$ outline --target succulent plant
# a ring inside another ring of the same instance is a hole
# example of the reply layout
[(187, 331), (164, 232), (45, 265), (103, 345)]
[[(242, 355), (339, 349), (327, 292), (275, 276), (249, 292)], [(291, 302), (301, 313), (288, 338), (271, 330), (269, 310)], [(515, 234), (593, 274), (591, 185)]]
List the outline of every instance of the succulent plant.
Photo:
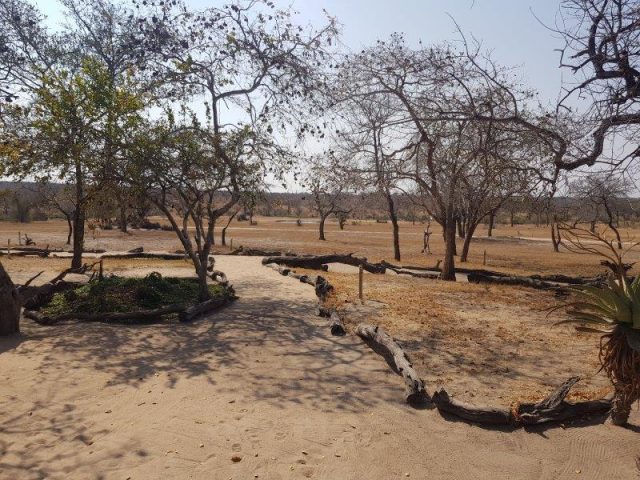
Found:
[(620, 323), (640, 331), (640, 275), (631, 281), (623, 277), (616, 279), (611, 275), (604, 287), (586, 286), (576, 287), (572, 289), (576, 294), (578, 300), (567, 305), (567, 312), (574, 318), (559, 323), (575, 322), (587, 324), (597, 324), (613, 327)]

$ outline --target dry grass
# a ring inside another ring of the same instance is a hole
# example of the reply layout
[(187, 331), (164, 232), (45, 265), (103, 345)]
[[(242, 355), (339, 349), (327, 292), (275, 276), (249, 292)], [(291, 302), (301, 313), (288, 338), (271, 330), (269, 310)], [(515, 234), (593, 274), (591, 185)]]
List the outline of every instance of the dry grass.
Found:
[[(518, 401), (532, 401), (541, 399), (570, 376), (579, 375), (585, 378), (570, 398), (599, 398), (609, 386), (605, 375), (598, 374), (598, 335), (576, 332), (572, 326), (553, 325), (564, 318), (562, 311), (548, 315), (548, 307), (561, 304), (554, 294), (516, 287), (479, 285), (402, 277), (379, 276), (366, 274), (365, 279), (365, 306), (372, 301), (383, 302), (384, 306), (357, 320), (381, 325), (399, 340), (410, 355), (415, 366), (431, 388), (442, 385), (458, 396), (473, 402), (513, 404)], [(337, 307), (348, 310), (359, 304), (356, 274), (326, 272), (326, 276), (336, 289), (334, 301)]]
[[(608, 387), (606, 377), (595, 374), (598, 369), (598, 337), (592, 334), (578, 333), (571, 326), (554, 326), (555, 322), (563, 318), (560, 311), (548, 316), (545, 309), (560, 304), (554, 294), (521, 288), (443, 282), (387, 275), (379, 276), (367, 274), (365, 278), (365, 299), (382, 302), (385, 306), (366, 309), (360, 319), (381, 325), (402, 342), (431, 390), (440, 383), (459, 396), (477, 403), (510, 403), (540, 399), (569, 376), (578, 374), (586, 378), (572, 394), (574, 398), (592, 398), (601, 395)], [(366, 222), (356, 225), (348, 224), (343, 232), (333, 222), (327, 226), (327, 242), (317, 242), (317, 225), (306, 223), (299, 228), (292, 219), (258, 218), (258, 226), (234, 222), (227, 235), (238, 245), (312, 253), (353, 252), (375, 261), (392, 259), (390, 225)], [(482, 267), (483, 251), (487, 252), (487, 268), (518, 274), (557, 273), (572, 275), (592, 275), (602, 271), (598, 258), (566, 252), (553, 253), (547, 227), (527, 226), (499, 226), (493, 238), (481, 238), (486, 232), (484, 228), (478, 229), (480, 237), (473, 242), (468, 267)], [(148, 250), (175, 250), (181, 247), (172, 232), (154, 231), (133, 231), (129, 234), (105, 230), (94, 237), (87, 232), (87, 247), (121, 251), (142, 245)], [(438, 230), (432, 235), (432, 256), (421, 255), (423, 225), (403, 223), (401, 227), (402, 264), (433, 266), (445, 250)], [(5, 246), (7, 237), (16, 243), (18, 231), (27, 232), (41, 246), (64, 247), (67, 226), (62, 222), (33, 223), (26, 225), (0, 223), (0, 240)], [(66, 259), (27, 259), (15, 258), (2, 260), (19, 282), (41, 269), (53, 273), (69, 266)], [(336, 301), (341, 307), (357, 305), (357, 276), (352, 273), (327, 272), (327, 276), (337, 289)], [(110, 260), (105, 261), (107, 271), (147, 272), (168, 263), (158, 260)], [(624, 232), (625, 238), (640, 238), (640, 229), (630, 229)], [(188, 275), (189, 263), (177, 261), (173, 265), (183, 267)], [(634, 261), (640, 258), (633, 252), (627, 260)]]

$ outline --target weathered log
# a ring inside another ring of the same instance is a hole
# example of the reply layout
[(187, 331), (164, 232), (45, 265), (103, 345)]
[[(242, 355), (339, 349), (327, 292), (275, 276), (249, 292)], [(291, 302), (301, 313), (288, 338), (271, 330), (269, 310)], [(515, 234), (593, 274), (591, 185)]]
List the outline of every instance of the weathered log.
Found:
[(12, 245), (11, 249), (12, 255), (14, 251), (37, 253), (45, 254), (47, 255), (53, 252), (62, 252), (62, 249), (50, 249), (48, 246), (44, 248), (29, 246), (21, 246), (13, 247)]
[(20, 317), (22, 305), (21, 298), (18, 289), (9, 276), (4, 267), (0, 262), (0, 337), (20, 332)]
[(287, 276), (291, 270), (290, 268), (283, 267), (275, 263), (270, 263), (268, 264), (264, 264), (265, 266), (274, 270), (284, 276)]
[(611, 399), (603, 399), (573, 403), (564, 401), (571, 389), (580, 379), (580, 377), (571, 377), (562, 384), (545, 399), (539, 402), (533, 404), (529, 403), (520, 404), (517, 409), (516, 414), (516, 418), (519, 423), (523, 425), (533, 425), (550, 422), (564, 421), (594, 414), (599, 414), (607, 412), (611, 407)]
[(264, 257), (277, 256), (297, 256), (297, 254), (291, 252), (275, 251), (265, 250), (254, 248), (246, 248), (241, 246), (237, 249), (227, 254), (229, 255), (246, 256), (260, 256)]
[(221, 284), (226, 286), (229, 282), (227, 277), (225, 273), (221, 271), (216, 270), (212, 270), (210, 273), (210, 278), (215, 281)]
[[(438, 273), (418, 273), (410, 271), (400, 267), (396, 267), (383, 261), (384, 262), (380, 262), (388, 269), (394, 272), (399, 275), (408, 275), (417, 278), (434, 279), (438, 279), (441, 275)], [(427, 269), (421, 269), (424, 271)]]
[(330, 319), (330, 328), (332, 335), (339, 336), (345, 335), (346, 331), (342, 317), (335, 309), (322, 306), (320, 303), (316, 307), (316, 315), (321, 317)]
[(6, 249), (0, 251), (0, 256), (24, 257), (39, 257), (44, 258), (50, 255), (48, 252), (36, 251), (16, 251), (12, 248), (9, 253)]
[(326, 307), (319, 303), (316, 307), (316, 316), (327, 318), (330, 318), (333, 309)]
[(423, 403), (427, 397), (424, 387), (424, 383), (419, 377), (412, 365), (408, 356), (396, 341), (380, 327), (361, 323), (356, 328), (356, 334), (368, 343), (373, 344), (377, 347), (382, 347), (388, 354), (395, 370), (404, 378), (406, 386), (406, 399), (408, 403), (413, 404)]
[(166, 253), (140, 252), (138, 253), (109, 253), (103, 254), (98, 258), (105, 259), (127, 259), (131, 258), (136, 259), (150, 259), (173, 260), (185, 260), (185, 254)]
[(330, 325), (329, 323), (331, 334), (335, 336), (342, 336), (346, 334), (346, 331), (343, 320), (336, 310), (332, 310), (330, 316)]
[(176, 313), (182, 313), (186, 310), (183, 304), (174, 304), (156, 309), (126, 312), (91, 313), (75, 312), (53, 316), (45, 315), (38, 311), (28, 310), (24, 310), (24, 316), (33, 320), (42, 325), (50, 326), (66, 320), (78, 320), (88, 322), (123, 323), (136, 323), (134, 322), (146, 323), (157, 320), (164, 315)]
[(477, 406), (464, 403), (451, 398), (444, 388), (434, 393), (431, 399), (433, 403), (440, 412), (444, 412), (474, 423), (497, 425), (508, 425), (513, 423), (513, 415), (509, 409), (498, 407), (491, 407)]
[(18, 286), (18, 290), (25, 308), (33, 310), (47, 303), (55, 293), (69, 289), (78, 285), (78, 282), (70, 282), (64, 281), (65, 277), (70, 274), (78, 274), (82, 275), (91, 270), (99, 261), (92, 264), (85, 264), (79, 269), (70, 268), (61, 272), (55, 277), (45, 284), (36, 287), (29, 285), (35, 277), (31, 279), (23, 285)]
[(144, 252), (144, 247), (142, 246), (140, 246), (127, 251), (127, 253), (133, 254), (142, 253)]
[(355, 257), (351, 254), (334, 254), (330, 255), (306, 256), (271, 256), (263, 259), (263, 264), (274, 263), (294, 268), (306, 268), (310, 269), (323, 270), (325, 265), (331, 263), (341, 263), (354, 266), (362, 266), (364, 270), (370, 273), (382, 274), (386, 272), (386, 267), (381, 264), (374, 264), (370, 263), (364, 258)]
[(179, 314), (179, 322), (188, 322), (193, 320), (199, 316), (221, 307), (225, 305), (235, 298), (226, 295), (221, 297), (215, 297), (187, 308)]
[(317, 276), (315, 279), (315, 291), (316, 295), (319, 299), (322, 302), (326, 301), (333, 292), (334, 288), (325, 278), (321, 276)]
[(24, 308), (31, 310), (37, 309), (49, 302), (54, 294), (74, 288), (78, 286), (79, 282), (70, 282), (61, 280), (54, 283), (49, 282), (37, 287), (29, 286), (25, 288), (21, 288), (19, 292), (22, 299)]
[(456, 416), (468, 421), (481, 424), (523, 426), (532, 425), (576, 419), (595, 414), (603, 414), (611, 408), (611, 398), (606, 398), (580, 402), (566, 402), (565, 398), (571, 389), (581, 378), (572, 376), (546, 398), (538, 403), (520, 403), (514, 411), (501, 407), (480, 406), (468, 404), (452, 399), (443, 388), (432, 396), (432, 401), (439, 411), (445, 412)]
[(566, 288), (560, 285), (555, 284), (539, 280), (536, 280), (529, 277), (519, 277), (515, 276), (507, 277), (506, 276), (500, 277), (496, 277), (478, 273), (468, 273), (468, 281), (472, 283), (497, 284), (504, 285), (520, 286), (543, 290), (561, 291), (562, 292), (566, 291)]

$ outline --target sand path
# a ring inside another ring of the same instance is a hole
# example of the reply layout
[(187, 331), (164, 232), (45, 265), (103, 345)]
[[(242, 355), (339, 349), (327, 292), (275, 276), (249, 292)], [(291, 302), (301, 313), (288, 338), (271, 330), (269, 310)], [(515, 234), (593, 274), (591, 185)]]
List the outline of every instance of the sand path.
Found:
[(636, 431), (605, 425), (509, 432), (488, 430), (441, 418), (435, 410), (414, 410), (402, 404), (402, 381), (390, 371), (385, 363), (354, 337), (332, 338), (324, 320), (313, 317), (314, 290), (261, 266), (258, 258), (220, 256), (216, 265), (230, 277), (242, 299), (225, 310), (191, 324), (124, 327), (70, 324), (45, 329), (25, 320), (21, 337), (0, 340), (0, 479), (303, 479), (521, 479), (640, 479), (634, 460), (640, 453)]

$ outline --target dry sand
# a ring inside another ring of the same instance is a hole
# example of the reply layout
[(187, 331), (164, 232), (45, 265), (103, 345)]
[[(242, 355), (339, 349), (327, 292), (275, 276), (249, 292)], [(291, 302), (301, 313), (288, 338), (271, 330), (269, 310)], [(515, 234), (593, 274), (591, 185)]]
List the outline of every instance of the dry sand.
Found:
[[(354, 336), (331, 337), (324, 319), (313, 317), (314, 290), (262, 266), (257, 258), (218, 257), (218, 267), (228, 274), (241, 298), (232, 306), (186, 326), (178, 324), (129, 327), (73, 323), (47, 328), (25, 321), (21, 336), (0, 339), (0, 479), (292, 479), (309, 478), (333, 480), (362, 479), (638, 479), (636, 458), (640, 453), (637, 430), (598, 424), (513, 431), (485, 429), (441, 417), (435, 410), (415, 410), (402, 403), (402, 380), (390, 371), (385, 362)], [(632, 423), (639, 424), (640, 418), (634, 410)]]

